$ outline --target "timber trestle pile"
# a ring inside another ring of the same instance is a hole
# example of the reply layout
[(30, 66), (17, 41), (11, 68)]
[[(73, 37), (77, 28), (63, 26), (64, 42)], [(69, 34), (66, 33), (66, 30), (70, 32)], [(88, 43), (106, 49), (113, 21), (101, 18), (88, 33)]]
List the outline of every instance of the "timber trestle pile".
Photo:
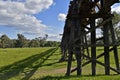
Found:
[[(67, 56), (66, 52), (67, 54), (68, 52), (68, 59), (67, 70), (66, 75), (69, 76), (72, 72), (77, 71), (77, 75), (82, 75), (82, 67), (86, 66), (86, 65), (91, 63), (91, 67), (92, 73), (91, 73), (93, 76), (96, 75), (96, 63), (105, 67), (105, 75), (110, 75), (110, 70), (111, 70), (119, 74), (120, 74), (119, 58), (118, 55), (117, 46), (118, 46), (112, 22), (112, 20), (114, 16), (111, 12), (111, 6), (116, 3), (119, 3), (119, 0), (71, 0), (70, 3), (68, 13), (66, 18), (64, 30), (62, 39), (61, 43), (61, 47), (62, 53), (63, 58)], [(113, 56), (115, 63), (116, 67), (112, 67), (110, 64), (110, 52), (113, 51), (114, 57)], [(75, 56), (77, 64), (76, 68), (72, 69), (71, 65), (72, 67), (73, 54), (75, 54)], [(102, 53), (98, 55), (96, 54), (97, 52), (97, 48), (98, 46), (102, 46), (103, 48), (103, 53)], [(101, 37), (97, 37), (96, 31), (97, 29), (101, 29), (102, 33), (103, 33)], [(99, 61), (98, 59), (102, 57), (104, 57), (104, 63)], [(87, 59), (85, 63), (81, 62), (84, 60), (82, 60), (83, 58)], [(96, 43), (100, 41), (104, 42), (100, 44), (98, 44)], [(89, 34), (90, 38), (88, 40), (88, 36)], [(99, 18), (101, 21), (98, 22)]]

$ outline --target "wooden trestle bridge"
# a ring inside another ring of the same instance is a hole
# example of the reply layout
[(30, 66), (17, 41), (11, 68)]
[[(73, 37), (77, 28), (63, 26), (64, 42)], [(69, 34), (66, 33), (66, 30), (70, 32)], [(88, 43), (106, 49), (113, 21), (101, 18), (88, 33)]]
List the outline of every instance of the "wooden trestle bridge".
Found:
[[(71, 72), (77, 71), (77, 75), (81, 75), (82, 71), (82, 67), (86, 66), (87, 64), (91, 63), (92, 74), (93, 76), (96, 75), (96, 64), (99, 64), (105, 67), (105, 75), (110, 75), (110, 70), (114, 71), (119, 74), (120, 74), (120, 70), (118, 54), (117, 47), (117, 43), (113, 27), (112, 23), (112, 19), (114, 16), (111, 12), (111, 6), (116, 3), (119, 3), (119, 0), (71, 0), (70, 3), (68, 12), (67, 17), (65, 23), (64, 31), (61, 43), (61, 49), (63, 53), (63, 57), (66, 57), (66, 52), (68, 52), (68, 62), (66, 75), (69, 76)], [(111, 67), (110, 64), (110, 52), (113, 51), (116, 68)], [(76, 68), (72, 69), (71, 70), (71, 65), (73, 57), (73, 52), (75, 55), (77, 64)], [(98, 38), (96, 36), (96, 29), (99, 29), (97, 28), (102, 28), (103, 33), (102, 37)], [(98, 46), (102, 46), (104, 47), (104, 51), (100, 55), (96, 55), (97, 51), (96, 49)], [(104, 56), (104, 63), (101, 62), (96, 59), (98, 59)], [(91, 39), (89, 45), (88, 42), (87, 35), (90, 34)], [(97, 45), (98, 40), (99, 41), (101, 41), (104, 43), (101, 45)], [(87, 59), (85, 63), (81, 62), (83, 57)], [(101, 23), (97, 24), (97, 19), (101, 19), (102, 21)], [(110, 42), (109, 38), (111, 38), (112, 42)], [(86, 50), (87, 54), (85, 54), (85, 52)], [(111, 36), (108, 35), (111, 34)], [(90, 47), (91, 49), (88, 48)]]

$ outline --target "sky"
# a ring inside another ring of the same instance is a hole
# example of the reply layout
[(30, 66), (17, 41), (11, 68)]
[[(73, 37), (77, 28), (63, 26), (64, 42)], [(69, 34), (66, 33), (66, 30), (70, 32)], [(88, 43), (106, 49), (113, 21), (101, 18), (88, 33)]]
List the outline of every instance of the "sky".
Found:
[[(65, 22), (66, 16), (68, 11), (69, 1), (71, 0), (0, 0), (0, 36), (4, 34), (6, 34), (9, 38), (13, 39), (17, 39), (17, 34), (22, 34), (28, 39), (32, 39), (38, 37), (42, 37), (46, 34), (48, 34), (48, 40), (59, 41), (61, 40), (61, 37), (58, 35), (63, 33), (63, 29)], [(112, 11), (118, 11), (116, 12), (120, 13), (120, 3), (118, 4), (114, 4), (116, 5), (112, 6)]]

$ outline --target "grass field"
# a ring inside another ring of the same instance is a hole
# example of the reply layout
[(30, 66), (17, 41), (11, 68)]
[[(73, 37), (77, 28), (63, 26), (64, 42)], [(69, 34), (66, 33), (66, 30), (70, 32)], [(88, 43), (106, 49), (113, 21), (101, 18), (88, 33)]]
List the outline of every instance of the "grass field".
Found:
[[(91, 76), (91, 69), (90, 64), (84, 67), (83, 68), (82, 76), (76, 76), (76, 72), (72, 73), (70, 77), (63, 76), (65, 75), (67, 63), (65, 62), (60, 63), (58, 62), (60, 58), (60, 49), (59, 49), (52, 47), (46, 47), (44, 48), (15, 48), (9, 49), (11, 48), (5, 49), (0, 49), (0, 80), (67, 80), (65, 79), (74, 80), (120, 80), (120, 75), (115, 75), (113, 74), (117, 74), (112, 71), (110, 76), (105, 76), (104, 73), (104, 67), (97, 65), (97, 76)], [(114, 60), (112, 52), (110, 53), (111, 57), (111, 66), (115, 67)], [(98, 56), (101, 52), (102, 54), (102, 48), (100, 48), (96, 51), (98, 52), (97, 54)], [(72, 67), (75, 67), (76, 65), (76, 61), (73, 61)], [(97, 60), (103, 62), (103, 58)], [(119, 51), (120, 53), (120, 48)], [(120, 55), (119, 56), (120, 58)]]

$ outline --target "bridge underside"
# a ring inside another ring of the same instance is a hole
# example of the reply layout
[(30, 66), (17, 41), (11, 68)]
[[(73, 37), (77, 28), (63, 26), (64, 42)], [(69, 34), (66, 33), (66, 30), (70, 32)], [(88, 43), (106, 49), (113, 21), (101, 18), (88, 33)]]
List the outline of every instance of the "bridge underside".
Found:
[[(99, 64), (105, 67), (105, 75), (110, 75), (110, 70), (111, 70), (119, 74), (120, 74), (120, 70), (118, 54), (117, 47), (117, 42), (112, 22), (113, 14), (111, 14), (111, 6), (116, 3), (120, 1), (118, 0), (85, 0), (74, 0), (70, 2), (70, 4), (69, 9), (65, 25), (64, 30), (63, 36), (61, 44), (62, 46), (62, 50), (68, 51), (68, 62), (66, 75), (69, 76), (71, 72), (77, 71), (77, 75), (81, 75), (82, 71), (82, 67), (86, 66), (86, 65), (91, 63), (92, 75), (96, 75), (96, 64)], [(116, 68), (111, 67), (110, 63), (110, 52), (113, 51), (111, 54), (114, 54), (114, 59), (116, 66)], [(75, 54), (77, 64), (76, 68), (72, 69), (71, 70), (71, 66), (73, 58), (73, 54)], [(98, 55), (96, 54), (97, 52), (97, 47), (100, 46), (104, 47), (103, 51), (104, 52)], [(102, 33), (101, 37), (97, 37), (96, 30), (99, 29), (100, 29)], [(102, 57), (104, 57), (104, 63), (97, 60)], [(84, 58), (88, 59), (83, 63), (83, 58)], [(91, 37), (89, 38), (88, 39), (88, 34)], [(98, 44), (98, 42), (103, 42), (100, 44)], [(99, 20), (101, 21), (98, 21)]]

